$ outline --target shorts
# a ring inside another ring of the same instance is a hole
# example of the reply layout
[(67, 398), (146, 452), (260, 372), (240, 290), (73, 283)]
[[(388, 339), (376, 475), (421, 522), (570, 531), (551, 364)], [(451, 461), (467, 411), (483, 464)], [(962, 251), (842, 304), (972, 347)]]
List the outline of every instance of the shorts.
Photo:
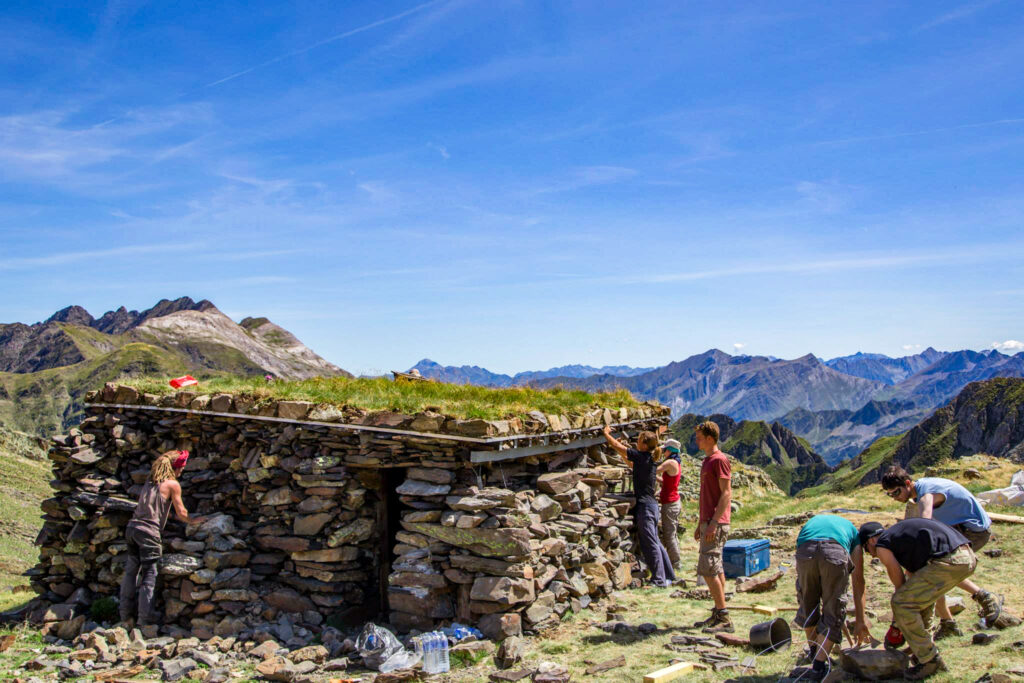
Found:
[(717, 525), (715, 537), (711, 543), (707, 543), (704, 538), (704, 532), (709, 522), (701, 522), (699, 526), (700, 537), (699, 555), (697, 565), (697, 574), (706, 577), (725, 573), (722, 558), (723, 548), (728, 537), (729, 525)]
[(795, 555), (797, 572), (796, 587), (799, 608), (792, 623), (800, 628), (816, 627), (816, 631), (835, 643), (842, 642), (842, 627), (845, 621), (846, 604), (843, 598), (849, 584), (849, 579), (853, 566), (848, 553), (842, 545), (831, 540), (816, 539), (800, 544)]
[(978, 531), (966, 528), (964, 524), (958, 524), (953, 527), (967, 538), (970, 543), (971, 547), (974, 552), (978, 552), (988, 543), (991, 538), (990, 529)]

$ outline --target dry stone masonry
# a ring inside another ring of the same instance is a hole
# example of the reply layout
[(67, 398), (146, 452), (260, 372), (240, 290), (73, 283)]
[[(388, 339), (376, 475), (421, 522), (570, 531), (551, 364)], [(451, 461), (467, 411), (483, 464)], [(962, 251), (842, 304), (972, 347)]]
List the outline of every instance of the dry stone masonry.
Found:
[(165, 624), (172, 635), (265, 640), (300, 647), (330, 624), (358, 625), (369, 619), (388, 620), (399, 630), (427, 629), (452, 620), (475, 625), (494, 639), (550, 628), (568, 610), (577, 610), (632, 581), (633, 552), (628, 471), (596, 441), (601, 425), (612, 423), (632, 435), (668, 422), (668, 409), (653, 402), (615, 411), (597, 408), (579, 415), (531, 415), (503, 420), (461, 420), (430, 411), (408, 415), (294, 401), (260, 402), (248, 396), (205, 395), (184, 391), (165, 396), (145, 395), (128, 386), (108, 385), (88, 397), (87, 417), (79, 427), (53, 439), (54, 496), (44, 502), (45, 524), (39, 536), (40, 562), (31, 573), (40, 617), (57, 609), (82, 622), (88, 605), (118, 592), (125, 548), (123, 531), (154, 456), (168, 449), (189, 449), (193, 454), (181, 480), (188, 510), (211, 517), (198, 525), (167, 524), (160, 587)]

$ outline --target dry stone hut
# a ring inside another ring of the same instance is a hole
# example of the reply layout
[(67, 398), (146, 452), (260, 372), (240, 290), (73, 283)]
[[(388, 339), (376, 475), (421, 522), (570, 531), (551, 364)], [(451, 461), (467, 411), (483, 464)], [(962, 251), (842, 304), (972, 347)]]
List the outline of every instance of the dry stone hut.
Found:
[(88, 397), (87, 416), (79, 427), (53, 440), (54, 497), (45, 501), (39, 565), (31, 572), (34, 587), (44, 603), (86, 605), (100, 597), (116, 595), (122, 570), (123, 530), (154, 455), (169, 449), (190, 449), (194, 453), (182, 478), (186, 506), (194, 513), (215, 515), (207, 522), (186, 528), (169, 522), (161, 571), (162, 608), (171, 633), (250, 637), (270, 628), (282, 641), (281, 624), (315, 633), (322, 623), (358, 625), (369, 619), (389, 621), (400, 631), (431, 628), (448, 619), (476, 625), (491, 637), (544, 630), (563, 615), (630, 583), (634, 559), (627, 469), (603, 445), (602, 424), (630, 435), (668, 423), (669, 409), (651, 402), (616, 409), (593, 408), (571, 415), (530, 414), (506, 420), (458, 419), (429, 411), (408, 415), (297, 401), (257, 400), (245, 395), (202, 395), (187, 391), (159, 396), (110, 384)]

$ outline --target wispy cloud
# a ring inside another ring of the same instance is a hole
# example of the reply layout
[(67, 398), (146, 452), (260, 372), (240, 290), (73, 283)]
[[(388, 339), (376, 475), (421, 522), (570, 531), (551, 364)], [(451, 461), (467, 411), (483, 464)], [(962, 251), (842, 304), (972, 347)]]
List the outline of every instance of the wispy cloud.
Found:
[(102, 262), (108, 259), (117, 259), (161, 253), (175, 253), (200, 249), (205, 245), (201, 242), (190, 242), (188, 243), (171, 243), (123, 246), (100, 250), (88, 250), (56, 253), (43, 256), (33, 257), (9, 258), (0, 260), (0, 270), (11, 270), (42, 267), (57, 266), (86, 261)]
[(624, 181), (633, 177), (638, 174), (635, 169), (619, 166), (603, 165), (579, 167), (573, 170), (567, 178), (553, 181), (543, 186), (532, 189), (526, 194), (541, 194), (565, 192), (579, 189), (591, 186), (612, 184)]
[(923, 31), (929, 29), (965, 18), (1000, 2), (1002, 0), (982, 0), (984, 1), (965, 4), (955, 9), (940, 15), (925, 23), (917, 27), (915, 31)]
[(1024, 123), (1024, 118), (1009, 118), (1003, 119), (945, 127), (881, 135), (852, 137), (814, 142), (815, 145), (836, 145), (850, 143), (885, 140), (909, 137), (922, 136), (968, 129), (1020, 124)]
[(259, 69), (285, 60), (323, 46), (399, 20), (437, 4), (443, 0), (432, 0), (399, 13), (329, 37), (302, 48), (297, 49), (270, 59), (207, 84), (205, 87), (213, 87), (238, 78)]
[(916, 351), (922, 349), (922, 344), (904, 344), (900, 347), (905, 351)]

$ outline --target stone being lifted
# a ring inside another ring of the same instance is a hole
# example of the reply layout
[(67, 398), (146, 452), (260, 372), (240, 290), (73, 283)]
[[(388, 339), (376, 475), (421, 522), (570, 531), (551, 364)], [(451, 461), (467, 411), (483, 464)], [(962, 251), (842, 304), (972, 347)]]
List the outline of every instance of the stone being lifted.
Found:
[(604, 449), (600, 429), (605, 423), (630, 436), (668, 423), (669, 409), (652, 402), (614, 409), (590, 407), (576, 414), (546, 415), (537, 411), (503, 420), (460, 419), (428, 411), (410, 415), (296, 401), (266, 401), (243, 395), (202, 395), (190, 390), (159, 396), (109, 384), (87, 398), (86, 417), (78, 427), (52, 441), (55, 496), (42, 503), (46, 521), (39, 536), (40, 562), (30, 573), (37, 594), (31, 615), (42, 621), (54, 613), (81, 616), (95, 599), (117, 594), (125, 553), (124, 529), (154, 456), (169, 449), (188, 449), (193, 455), (181, 479), (187, 509), (208, 517), (204, 523), (186, 527), (168, 523), (156, 605), (168, 636), (266, 638), (299, 648), (320, 632), (326, 622), (358, 626), (371, 619), (390, 622), (398, 631), (431, 630), (450, 620), (475, 625), (491, 638), (543, 631), (564, 615), (631, 583), (635, 557), (626, 470)]

